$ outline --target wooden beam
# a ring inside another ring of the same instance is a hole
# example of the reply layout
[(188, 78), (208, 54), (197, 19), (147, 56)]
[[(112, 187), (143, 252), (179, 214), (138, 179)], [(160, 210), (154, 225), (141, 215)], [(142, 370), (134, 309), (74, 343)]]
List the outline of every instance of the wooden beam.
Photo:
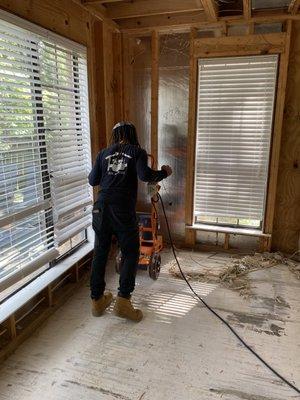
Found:
[(286, 33), (275, 33), (273, 34), (255, 35), (235, 36), (212, 38), (203, 38), (194, 40), (194, 57), (196, 58), (226, 56), (230, 56), (266, 54), (272, 54), (281, 53), (286, 50)]
[(251, 19), (252, 14), (251, 1), (252, 0), (243, 0), (243, 13), (244, 19), (248, 20)]
[(107, 6), (107, 15), (112, 19), (117, 20), (115, 19), (132, 18), (153, 15), (170, 14), (186, 12), (197, 11), (201, 11), (203, 8), (198, 4), (196, 0), (184, 0), (186, 1), (178, 0), (141, 0), (137, 2), (113, 4)]
[(284, 22), (291, 19), (294, 20), (300, 20), (300, 14), (293, 15), (291, 14), (284, 14), (268, 15), (268, 13), (264, 12), (255, 13), (248, 21), (243, 16), (231, 17), (220, 17), (218, 21), (207, 21), (206, 14), (202, 11), (198, 11), (196, 12), (158, 15), (136, 18), (121, 19), (116, 21), (121, 31), (131, 34), (151, 34), (153, 29), (157, 30), (161, 33), (168, 32), (172, 29), (172, 32), (181, 31), (188, 31), (193, 28), (212, 30), (220, 28), (225, 24), (230, 25), (265, 23), (269, 23)]
[(152, 35), (151, 44), (151, 50), (152, 54), (151, 61), (151, 153), (154, 158), (154, 168), (157, 168), (158, 158), (158, 105), (159, 83), (159, 36), (157, 31), (153, 31)]
[(201, 0), (204, 10), (207, 16), (208, 20), (215, 21), (217, 21), (218, 17), (218, 8), (217, 3), (213, 0)]
[(103, 22), (91, 16), (90, 25), (90, 36), (88, 50), (88, 66), (89, 88), (89, 103), (91, 130), (91, 145), (92, 159), (94, 163), (99, 150), (106, 146), (106, 131), (107, 129), (105, 107), (105, 76), (103, 54), (103, 40), (104, 36), (103, 26)]
[(113, 20), (108, 17), (106, 8), (100, 4), (96, 5), (97, 4), (92, 4), (86, 3), (81, 0), (72, 0), (73, 2), (77, 4), (90, 13), (90, 14), (104, 22), (109, 26), (113, 28), (117, 31), (120, 30), (118, 26)]
[(145, 17), (125, 19), (117, 20), (118, 25), (121, 31), (140, 31), (146, 33), (150, 33), (155, 29), (159, 29), (161, 33), (165, 29), (168, 33), (171, 28), (189, 31), (191, 26), (198, 24), (202, 22), (207, 22), (206, 15), (203, 11), (195, 11), (191, 12), (174, 14), (165, 14)]
[[(193, 225), (193, 214), (194, 180), (195, 158), (196, 132), (197, 104), (196, 105), (197, 97), (197, 83), (198, 69), (197, 60), (194, 56), (194, 44), (197, 33), (197, 29), (192, 29), (190, 33), (190, 54), (189, 99), (188, 128), (187, 155), (186, 183), (185, 204), (185, 219), (187, 225)], [(187, 228), (185, 237), (187, 245), (193, 246), (195, 243), (196, 234)]]
[(291, 0), (291, 2), (289, 6), (289, 10), (288, 8), (289, 13), (293, 14), (294, 15), (298, 13), (300, 5), (300, 0)]
[[(269, 169), (269, 176), (267, 196), (266, 211), (264, 225), (264, 233), (272, 234), (275, 208), (276, 193), (278, 172), (280, 152), (282, 131), (283, 118), (285, 102), (286, 89), (289, 60), (290, 46), (292, 26), (292, 22), (288, 20), (287, 26), (285, 50), (283, 54), (280, 55), (279, 70), (277, 88), (276, 102), (274, 120), (271, 155)], [(271, 246), (270, 242), (269, 246)]]
[(130, 38), (126, 34), (122, 34), (122, 50), (123, 57), (122, 61), (123, 67), (123, 85), (122, 89), (123, 97), (123, 106), (122, 115), (125, 120), (130, 121), (131, 119), (131, 115), (130, 111), (132, 107), (131, 106), (131, 101), (132, 101), (131, 97), (132, 75), (132, 71), (130, 42)]
[(114, 113), (115, 123), (124, 120), (123, 111), (123, 79), (122, 56), (122, 33), (113, 33), (113, 73), (114, 77), (113, 81), (114, 99)]

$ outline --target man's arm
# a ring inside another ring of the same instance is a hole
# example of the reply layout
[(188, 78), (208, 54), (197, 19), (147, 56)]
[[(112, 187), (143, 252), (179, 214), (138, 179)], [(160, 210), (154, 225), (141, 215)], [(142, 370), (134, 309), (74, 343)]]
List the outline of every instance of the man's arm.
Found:
[(100, 184), (102, 173), (102, 168), (101, 163), (102, 165), (101, 156), (101, 151), (97, 156), (95, 163), (88, 177), (89, 183), (92, 186), (97, 186)]
[(145, 182), (158, 182), (166, 178), (169, 174), (167, 170), (165, 169), (159, 170), (161, 171), (156, 171), (148, 167), (148, 158), (147, 154), (145, 150), (140, 150), (137, 160), (136, 166), (139, 179)]

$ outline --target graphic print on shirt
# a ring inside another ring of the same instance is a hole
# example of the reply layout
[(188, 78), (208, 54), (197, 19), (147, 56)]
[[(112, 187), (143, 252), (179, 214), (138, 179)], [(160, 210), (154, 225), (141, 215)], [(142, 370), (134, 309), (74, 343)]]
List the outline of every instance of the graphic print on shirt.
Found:
[(108, 174), (116, 175), (119, 174), (125, 174), (128, 166), (128, 162), (132, 157), (124, 153), (120, 153), (116, 152), (115, 153), (111, 155), (106, 157), (106, 160), (108, 160), (108, 165), (107, 170)]

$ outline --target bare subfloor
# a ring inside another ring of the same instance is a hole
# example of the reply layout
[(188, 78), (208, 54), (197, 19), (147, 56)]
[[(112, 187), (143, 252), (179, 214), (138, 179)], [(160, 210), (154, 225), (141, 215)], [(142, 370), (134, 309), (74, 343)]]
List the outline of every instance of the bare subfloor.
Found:
[[(131, 323), (113, 316), (110, 309), (102, 318), (93, 318), (90, 313), (88, 286), (83, 287), (4, 363), (0, 371), (0, 400), (78, 400), (110, 399), (131, 400), (197, 400), (201, 399), (244, 400), (282, 400), (299, 398), (295, 392), (280, 381), (237, 341), (225, 326), (196, 301), (187, 288), (184, 282), (171, 276), (165, 266), (157, 282), (152, 281), (144, 271), (138, 273), (135, 301), (144, 311), (145, 319), (139, 324)], [(237, 293), (213, 284), (195, 283), (194, 287), (206, 300), (231, 323), (256, 351), (285, 377), (300, 387), (300, 283), (285, 265), (251, 273), (253, 295), (248, 299), (244, 299)], [(195, 262), (216, 268), (225, 263), (228, 255), (223, 254), (182, 252), (180, 256), (182, 264)], [(111, 267), (108, 287), (116, 293), (117, 277)], [(164, 251), (163, 258), (165, 265), (170, 261), (170, 251)]]

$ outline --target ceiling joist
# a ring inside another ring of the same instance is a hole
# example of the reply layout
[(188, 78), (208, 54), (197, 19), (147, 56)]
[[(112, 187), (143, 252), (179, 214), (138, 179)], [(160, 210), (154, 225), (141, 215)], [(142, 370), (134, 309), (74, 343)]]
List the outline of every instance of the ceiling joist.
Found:
[(117, 31), (119, 31), (119, 26), (112, 20), (108, 17), (106, 8), (100, 4), (96, 6), (97, 5), (88, 4), (83, 2), (83, 0), (71, 0), (75, 3), (79, 5), (86, 10), (91, 14), (97, 18), (104, 22), (113, 29)]
[(292, 0), (289, 7), (289, 12), (292, 14), (297, 14), (300, 6), (300, 0)]
[(204, 10), (207, 16), (208, 20), (215, 21), (218, 19), (218, 6), (215, 0), (201, 0)]
[(197, 11), (201, 11), (203, 8), (200, 2), (196, 0), (152, 0), (140, 0), (137, 2), (130, 2), (132, 3), (122, 2), (114, 4), (107, 4), (107, 9), (108, 15), (111, 19), (118, 20), (125, 18), (135, 18), (152, 15), (170, 14), (186, 12)]

